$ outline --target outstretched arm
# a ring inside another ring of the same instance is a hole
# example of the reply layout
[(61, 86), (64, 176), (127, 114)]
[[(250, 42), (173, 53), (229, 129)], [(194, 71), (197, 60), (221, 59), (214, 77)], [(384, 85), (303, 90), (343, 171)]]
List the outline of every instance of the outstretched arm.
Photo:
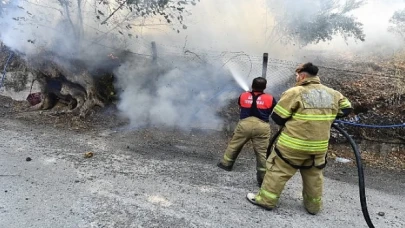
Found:
[(342, 118), (348, 116), (353, 110), (352, 106), (350, 102), (347, 98), (342, 95), (341, 94), (341, 99), (339, 101), (339, 111), (337, 115), (337, 118)]

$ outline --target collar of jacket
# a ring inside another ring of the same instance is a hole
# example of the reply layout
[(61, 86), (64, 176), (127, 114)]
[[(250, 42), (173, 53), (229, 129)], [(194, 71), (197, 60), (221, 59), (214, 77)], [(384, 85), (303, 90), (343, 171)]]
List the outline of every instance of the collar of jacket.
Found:
[(264, 91), (259, 91), (253, 90), (251, 91), (250, 92), (250, 93), (259, 94), (264, 94)]
[(308, 77), (301, 81), (297, 83), (296, 82), (296, 86), (301, 86), (309, 84), (320, 84), (320, 78), (317, 76), (313, 76), (315, 77)]

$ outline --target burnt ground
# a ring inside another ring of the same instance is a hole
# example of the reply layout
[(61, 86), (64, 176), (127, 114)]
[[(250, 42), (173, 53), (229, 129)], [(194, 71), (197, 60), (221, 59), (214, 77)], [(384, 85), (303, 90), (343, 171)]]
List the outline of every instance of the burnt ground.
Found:
[[(7, 227), (68, 227), (246, 227), (267, 226), (270, 222), (281, 227), (366, 227), (362, 217), (358, 201), (357, 172), (353, 163), (339, 163), (330, 158), (328, 166), (325, 170), (325, 209), (319, 216), (308, 216), (300, 205), (300, 181), (298, 175), (287, 185), (278, 209), (273, 212), (266, 212), (251, 205), (243, 198), (248, 191), (256, 191), (254, 167), (254, 156), (249, 145), (245, 147), (232, 173), (219, 170), (215, 165), (226, 147), (229, 138), (223, 132), (195, 130), (187, 132), (171, 129), (154, 128), (129, 130), (125, 128), (126, 120), (117, 115), (113, 107), (95, 111), (84, 121), (65, 114), (56, 115), (48, 111), (29, 111), (24, 102), (16, 102), (1, 96), (0, 101), (0, 124), (2, 143), (0, 174), (2, 179), (0, 209), (0, 227)], [(405, 210), (405, 205), (401, 200), (405, 194), (405, 172), (398, 167), (394, 169), (375, 167), (371, 164), (365, 168), (366, 182), (370, 214), (377, 227), (404, 227), (405, 221), (400, 212)], [(94, 152), (94, 157), (84, 158), (85, 152)], [(378, 216), (377, 212), (385, 212), (385, 216)], [(26, 157), (33, 158), (29, 163)], [(340, 156), (338, 151), (333, 153)]]

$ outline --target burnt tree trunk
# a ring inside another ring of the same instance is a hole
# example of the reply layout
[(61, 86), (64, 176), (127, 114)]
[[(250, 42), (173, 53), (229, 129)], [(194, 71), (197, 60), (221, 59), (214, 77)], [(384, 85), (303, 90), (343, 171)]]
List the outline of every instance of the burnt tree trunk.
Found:
[(36, 76), (43, 78), (39, 80), (42, 86), (41, 97), (41, 102), (31, 108), (38, 110), (43, 110), (52, 109), (58, 101), (67, 105), (67, 113), (72, 113), (81, 117), (85, 117), (91, 109), (97, 106), (104, 107), (107, 100), (103, 99), (100, 94), (96, 85), (95, 78), (86, 71), (82, 71), (79, 75), (74, 75), (82, 79), (78, 81), (66, 79), (70, 77), (67, 76), (52, 77), (48, 75), (44, 75)]
[(67, 105), (66, 113), (72, 113), (81, 117), (86, 117), (89, 111), (96, 106), (104, 107), (106, 103), (111, 101), (110, 96), (115, 93), (113, 85), (113, 76), (112, 71), (120, 64), (113, 64), (107, 69), (90, 72), (85, 63), (79, 60), (68, 60), (53, 56), (53, 60), (49, 61), (49, 56), (46, 56), (43, 60), (30, 62), (30, 67), (35, 74), (38, 81), (41, 85), (41, 102), (31, 108), (38, 110), (45, 110), (52, 109), (58, 101)]
[[(104, 101), (102, 101), (99, 93), (97, 88), (95, 79), (86, 69), (77, 76), (82, 80), (78, 81), (72, 81), (72, 83), (66, 82), (62, 83), (62, 91), (61, 89), (62, 94), (72, 96), (75, 100), (83, 99), (83, 103), (78, 103), (73, 111), (77, 111), (81, 117), (85, 117), (92, 108), (96, 106), (104, 107)], [(74, 85), (81, 85), (84, 91), (79, 87)]]

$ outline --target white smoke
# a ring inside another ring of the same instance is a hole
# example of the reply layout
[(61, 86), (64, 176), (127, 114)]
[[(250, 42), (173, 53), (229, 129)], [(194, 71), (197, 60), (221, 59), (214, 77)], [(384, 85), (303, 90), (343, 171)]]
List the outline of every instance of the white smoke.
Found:
[[(364, 25), (367, 41), (363, 43), (346, 42), (338, 36), (331, 41), (300, 48), (293, 45), (284, 46), (277, 42), (271, 42), (271, 32), (277, 22), (271, 12), (283, 10), (293, 16), (302, 15), (302, 11), (312, 12), (311, 1), (278, 1), (278, 4), (269, 5), (270, 0), (220, 0), (207, 0), (199, 2), (196, 6), (190, 9), (193, 15), (184, 15), (187, 29), (179, 33), (173, 32), (170, 26), (165, 25), (156, 18), (134, 20), (130, 23), (122, 22), (124, 11), (112, 17), (109, 24), (102, 25), (95, 15), (100, 15), (97, 11), (109, 12), (107, 6), (95, 0), (87, 0), (81, 9), (74, 7), (77, 1), (72, 1), (69, 10), (64, 9), (58, 0), (41, 0), (19, 1), (13, 0), (13, 8), (8, 9), (2, 15), (0, 23), (0, 36), (3, 43), (13, 49), (25, 54), (32, 55), (44, 50), (55, 52), (64, 57), (79, 57), (98, 65), (105, 64), (99, 61), (100, 57), (119, 50), (128, 50), (140, 53), (140, 56), (131, 58), (116, 71), (120, 99), (119, 108), (125, 116), (129, 118), (132, 127), (140, 127), (148, 125), (162, 125), (186, 129), (199, 124), (219, 125), (221, 120), (216, 113), (242, 90), (232, 78), (225, 62), (231, 57), (212, 59), (212, 55), (222, 55), (222, 51), (233, 52), (241, 51), (255, 57), (249, 65), (250, 59), (240, 59), (235, 61), (237, 72), (245, 82), (250, 83), (253, 78), (261, 75), (261, 57), (263, 52), (268, 52), (270, 58), (302, 61), (313, 50), (327, 50), (332, 54), (346, 50), (363, 50), (373, 46), (377, 42), (382, 42), (391, 47), (399, 43), (390, 38), (386, 30), (387, 22), (394, 11), (404, 6), (404, 1), (396, 0), (386, 1), (369, 0), (366, 5), (353, 12), (353, 16), (358, 18)], [(290, 78), (289, 69), (270, 68), (268, 77), (268, 91), (279, 93)], [(178, 50), (174, 54), (167, 50), (158, 53), (158, 66), (152, 64), (150, 42), (157, 41), (158, 46), (169, 46)], [(179, 58), (187, 49), (208, 53), (202, 59), (208, 62), (187, 58)], [(127, 24), (133, 24), (131, 29), (126, 28)], [(306, 14), (310, 17), (315, 12)], [(78, 33), (82, 39), (77, 40)], [(78, 27), (73, 29), (72, 24)]]
[[(128, 47), (127, 43), (129, 39), (129, 32), (123, 28), (127, 23), (119, 24), (118, 20), (122, 17), (122, 12), (111, 18), (111, 24), (101, 25), (100, 20), (96, 18), (102, 13), (108, 14), (110, 5), (100, 4), (96, 0), (88, 1), (67, 1), (52, 0), (38, 1), (10, 0), (1, 16), (0, 25), (1, 30), (0, 37), (3, 43), (12, 49), (17, 51), (26, 55), (36, 55), (41, 52), (53, 52), (61, 56), (68, 58), (75, 58), (89, 60), (100, 57), (100, 55), (105, 56), (115, 50), (121, 50)], [(81, 2), (80, 7), (77, 2)], [(66, 1), (66, 5), (62, 4)]]
[[(35, 55), (43, 51), (50, 51), (67, 58), (78, 58), (90, 62), (96, 66), (104, 63), (97, 60), (116, 50), (129, 49), (132, 53), (141, 51), (141, 55), (134, 55), (118, 68), (115, 73), (117, 78), (116, 84), (119, 96), (119, 109), (125, 117), (129, 118), (131, 127), (156, 126), (166, 126), (187, 129), (198, 126), (217, 128), (222, 121), (217, 112), (226, 105), (231, 98), (235, 98), (240, 90), (221, 60), (209, 63), (165, 55), (159, 56), (158, 64), (152, 64), (150, 43), (142, 39), (134, 38), (139, 31), (139, 27), (127, 30), (115, 29), (114, 25), (100, 25), (100, 21), (96, 19), (97, 11), (109, 12), (106, 7), (94, 0), (85, 2), (80, 11), (73, 0), (66, 9), (58, 0), (32, 1), (13, 1), (13, 5), (8, 9), (1, 22), (2, 33), (1, 38), (4, 44), (19, 52), (29, 55)], [(126, 35), (133, 33), (133, 39), (121, 37), (124, 31)], [(119, 16), (111, 19), (112, 23), (119, 20)], [(160, 36), (156, 34), (151, 40)]]
[(309, 45), (301, 49), (297, 44), (291, 43), (283, 46), (280, 41), (284, 40), (283, 35), (271, 33), (278, 23), (275, 19), (274, 11), (289, 17), (298, 17), (303, 21), (308, 21), (318, 14), (322, 13), (322, 9), (332, 2), (337, 2), (341, 7), (352, 0), (318, 0), (314, 1), (310, 0), (300, 1), (290, 0), (286, 1), (276, 0), (222, 0), (220, 5), (217, 0), (203, 0), (192, 10), (193, 15), (185, 19), (189, 29), (178, 34), (170, 32), (170, 29), (158, 28), (145, 28), (145, 37), (152, 37), (161, 44), (176, 45), (180, 47), (186, 46), (192, 49), (202, 49), (208, 52), (221, 51), (243, 51), (249, 55), (261, 56), (263, 52), (268, 52), (271, 58), (287, 59), (300, 62), (310, 60), (303, 57), (312, 52), (328, 52), (329, 56), (337, 53), (350, 52), (355, 54), (364, 53), (371, 49), (382, 47), (389, 53), (404, 46), (404, 42), (388, 31), (388, 21), (395, 11), (405, 8), (405, 0), (365, 0), (362, 6), (346, 14), (355, 18), (364, 25), (365, 42), (357, 41), (351, 37), (345, 40), (339, 35), (332, 36), (332, 40)]
[(222, 121), (217, 112), (226, 105), (228, 100), (243, 91), (237, 87), (230, 74), (219, 64), (213, 65), (205, 63), (197, 64), (194, 62), (187, 62), (183, 60), (163, 57), (159, 61), (159, 65), (153, 64), (151, 60), (135, 61), (128, 62), (122, 66), (115, 72), (118, 78), (117, 87), (120, 91), (120, 102), (118, 107), (125, 117), (129, 118), (131, 127), (136, 128), (148, 126), (162, 126), (173, 127), (188, 130), (194, 127), (199, 127), (216, 129), (221, 125)]
[[(311, 44), (303, 49), (308, 52), (315, 51), (321, 51), (328, 55), (346, 55), (346, 57), (353, 57), (352, 61), (361, 56), (365, 62), (368, 56), (372, 56), (377, 53), (383, 56), (390, 56), (396, 51), (403, 49), (405, 40), (388, 31), (389, 24), (389, 20), (397, 9), (405, 9), (405, 0), (365, 0), (363, 5), (362, 5), (357, 9), (352, 11), (350, 14), (357, 19), (357, 21), (363, 24), (363, 29), (365, 36), (365, 41), (363, 42), (354, 40), (350, 38), (346, 40), (338, 35), (333, 37), (332, 41), (321, 42), (317, 44)], [(346, 0), (341, 0), (337, 2), (344, 4)]]

